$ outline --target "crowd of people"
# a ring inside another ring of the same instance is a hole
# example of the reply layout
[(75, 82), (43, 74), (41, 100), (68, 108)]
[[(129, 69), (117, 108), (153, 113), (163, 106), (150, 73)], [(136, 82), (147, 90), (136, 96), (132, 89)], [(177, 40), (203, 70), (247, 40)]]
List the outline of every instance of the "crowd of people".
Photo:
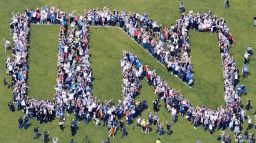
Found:
[[(206, 107), (193, 107), (188, 100), (182, 98), (182, 96), (180, 92), (170, 88), (165, 81), (160, 78), (155, 72), (150, 70), (147, 66), (143, 66), (137, 57), (128, 52), (124, 52), (123, 57), (124, 61), (121, 60), (121, 66), (125, 62), (130, 64), (126, 64), (134, 68), (134, 73), (133, 75), (140, 79), (145, 77), (150, 85), (154, 85), (156, 96), (157, 94), (158, 99), (153, 102), (158, 102), (157, 100), (162, 99), (164, 100), (165, 106), (168, 111), (171, 112), (171, 116), (174, 124), (177, 119), (177, 113), (179, 113), (189, 121), (194, 124), (195, 128), (202, 126), (205, 130), (209, 130), (211, 134), (216, 130), (220, 129), (224, 129), (228, 128), (235, 133), (235, 141), (238, 142), (248, 141), (249, 142), (255, 142), (254, 135), (247, 132), (253, 127), (252, 121), (250, 117), (245, 115), (245, 111), (240, 107), (231, 105), (227, 103), (226, 107), (221, 107), (216, 110), (207, 109)], [(157, 115), (157, 111), (156, 114), (149, 113), (148, 119), (144, 119), (138, 116), (136, 121), (137, 127), (141, 127), (143, 132), (148, 133), (152, 129), (152, 125), (156, 125), (156, 129), (159, 136), (163, 135), (164, 128)], [(226, 143), (231, 143), (231, 138), (228, 134), (223, 131), (221, 135), (218, 139)], [(248, 126), (244, 134), (242, 134), (241, 129), (241, 123), (245, 121), (245, 118), (247, 118)], [(168, 134), (171, 132), (171, 126), (167, 121), (166, 126), (166, 130)], [(251, 106), (249, 99), (246, 105), (246, 110), (250, 110)], [(256, 113), (254, 117), (256, 120)]]
[(174, 122), (175, 122), (177, 113), (179, 113), (193, 123), (195, 127), (200, 127), (198, 126), (202, 125), (207, 129), (208, 129), (213, 133), (214, 129), (218, 128), (222, 128), (224, 129), (228, 127), (232, 128), (236, 127), (235, 121), (240, 127), (240, 122), (244, 120), (244, 112), (241, 112), (242, 109), (241, 109), (236, 106), (229, 106), (229, 104), (228, 103), (226, 107), (221, 107), (216, 111), (207, 108), (203, 106), (204, 107), (192, 107), (189, 101), (182, 98), (181, 93), (169, 87), (165, 81), (158, 76), (155, 72), (150, 70), (147, 66), (142, 66), (141, 64), (140, 68), (143, 67), (143, 72), (139, 72), (139, 70), (137, 70), (139, 76), (145, 76), (150, 85), (153, 85), (155, 89), (156, 94), (159, 99), (163, 99), (165, 103), (165, 107), (166, 107), (169, 112), (170, 110)]
[[(173, 41), (177, 41), (177, 49), (182, 51), (180, 52), (188, 58), (181, 57), (181, 59), (188, 59), (190, 60), (184, 60), (186, 69), (181, 71), (186, 71), (187, 67), (191, 73), (191, 62), (188, 54), (189, 50), (188, 33), (189, 28), (194, 29), (201, 31), (210, 31), (213, 33), (217, 33), (222, 62), (224, 83), (224, 98), (226, 103), (226, 107), (221, 107), (216, 111), (208, 109), (201, 107), (192, 111), (189, 110), (188, 105), (188, 101), (179, 102), (184, 104), (181, 109), (182, 112), (186, 111), (190, 111), (191, 115), (194, 115), (193, 122), (195, 126), (203, 125), (207, 128), (212, 132), (215, 128), (219, 127), (225, 128), (229, 126), (233, 129), (236, 127), (241, 129), (240, 122), (243, 122), (245, 116), (243, 111), (240, 107), (240, 97), (237, 93), (236, 89), (239, 79), (239, 72), (236, 66), (234, 61), (229, 53), (231, 48), (231, 45), (235, 42), (224, 19), (213, 15), (211, 12), (200, 14), (194, 14), (193, 12), (189, 12), (189, 14), (185, 14), (181, 16), (181, 18), (177, 20), (177, 23), (169, 28), (163, 28), (163, 31), (167, 29), (166, 38), (161, 38), (161, 32), (158, 27), (152, 25), (152, 33), (157, 35), (159, 33), (158, 38), (163, 40), (163, 42), (155, 40), (153, 40), (155, 38), (149, 38), (153, 41), (150, 42), (152, 47), (147, 47), (148, 45), (143, 45), (147, 42), (142, 42), (146, 39), (141, 39), (142, 43), (143, 47), (151, 51), (153, 47), (153, 51), (160, 47), (159, 53), (154, 56), (158, 59), (162, 59), (160, 55), (165, 55), (165, 60), (172, 68), (173, 64), (175, 68), (169, 69), (181, 77), (185, 77), (182, 73), (179, 68), (184, 69), (182, 66), (178, 65), (176, 66), (168, 60), (172, 56), (167, 54), (163, 54), (166, 52), (170, 54), (173, 53), (168, 50), (160, 49), (164, 47), (158, 46), (158, 44), (163, 45), (164, 41), (171, 40), (167, 37), (172, 37), (177, 34), (177, 39)], [(157, 94), (161, 97), (168, 91), (168, 87), (165, 82), (159, 83), (150, 80), (151, 76), (155, 77), (156, 81), (160, 81), (155, 74), (149, 74), (145, 77), (155, 86)], [(124, 30), (129, 32), (127, 33), (133, 37), (131, 30), (131, 26), (130, 22), (125, 24)], [(140, 30), (141, 37), (145, 37), (146, 30)], [(173, 105), (178, 103), (168, 101), (172, 99), (167, 98), (164, 100), (171, 102)], [(179, 93), (174, 91), (173, 95), (179, 97)], [(136, 37), (136, 33), (134, 39), (140, 41), (140, 38)], [(175, 44), (171, 42), (170, 46), (175, 46)], [(140, 23), (135, 22), (135, 25), (139, 25)], [(152, 42), (156, 44), (156, 47), (153, 46)], [(150, 29), (150, 27), (146, 27), (146, 29)], [(181, 105), (174, 105), (179, 107)], [(185, 74), (186, 78), (188, 74)]]
[(62, 25), (65, 25), (67, 21), (67, 15), (62, 10), (58, 9), (58, 8), (45, 6), (40, 9), (39, 8), (27, 10), (26, 8), (25, 12), (29, 21), (34, 24), (39, 24), (37, 23), (44, 24), (54, 24), (58, 23)]
[[(66, 14), (56, 8), (54, 12), (56, 19), (51, 19), (51, 14), (47, 18), (38, 16), (33, 17), (34, 13), (40, 13), (40, 10), (26, 10), (25, 13), (15, 14), (12, 19), (12, 23), (10, 25), (10, 29), (13, 36), (14, 44), (13, 53), (13, 57), (7, 57), (6, 64), (8, 74), (12, 76), (12, 82), (11, 87), (13, 90), (13, 100), (17, 105), (17, 109), (23, 109), (25, 114), (24, 118), (36, 117), (40, 123), (51, 121), (57, 116), (63, 121), (64, 116), (64, 112), (75, 113), (76, 117), (76, 120), (81, 120), (86, 119), (86, 123), (92, 118), (97, 126), (99, 123), (99, 119), (101, 119), (107, 124), (110, 131), (115, 131), (117, 127), (117, 118), (121, 118), (124, 113), (128, 122), (131, 122), (132, 118), (136, 116), (144, 107), (146, 103), (144, 102), (140, 103), (136, 107), (133, 101), (132, 97), (137, 94), (136, 87), (129, 87), (131, 81), (124, 83), (123, 92), (124, 98), (116, 108), (112, 103), (112, 101), (98, 102), (92, 94), (92, 71), (90, 65), (90, 60), (88, 40), (89, 33), (88, 28), (88, 24), (91, 22), (87, 19), (86, 15), (69, 19), (70, 25), (70, 29), (67, 29), (67, 23)], [(36, 100), (35, 98), (26, 96), (28, 88), (27, 83), (27, 55), (28, 49), (27, 49), (29, 29), (29, 24), (45, 23), (49, 23), (60, 24), (59, 45), (58, 49), (57, 78), (56, 92), (53, 101), (45, 100)], [(45, 6), (41, 11), (48, 12), (50, 13), (53, 8), (49, 11)], [(72, 128), (72, 135), (75, 135), (76, 128)], [(124, 77), (129, 76), (124, 73)], [(130, 91), (132, 89), (135, 91)]]
[[(140, 79), (144, 77), (146, 78), (149, 84), (153, 86), (158, 99), (163, 99), (165, 104), (165, 108), (170, 112), (174, 124), (177, 119), (177, 114), (180, 113), (180, 115), (184, 117), (193, 124), (195, 128), (202, 126), (205, 130), (209, 130), (210, 133), (213, 133), (215, 130), (228, 128), (235, 133), (235, 141), (239, 141), (243, 140), (254, 141), (254, 136), (252, 133), (247, 139), (243, 139), (241, 131), (242, 127), (241, 125), (245, 120), (245, 118), (248, 118), (248, 129), (252, 128), (251, 120), (249, 116), (246, 116), (245, 111), (240, 107), (239, 103), (233, 103), (238, 101), (234, 100), (232, 104), (228, 103), (224, 106), (220, 107), (216, 110), (209, 109), (204, 106), (200, 107), (199, 106), (193, 107), (189, 101), (183, 98), (180, 92), (176, 90), (169, 87), (167, 83), (159, 76), (153, 71), (148, 68), (148, 66), (143, 66), (138, 59), (134, 60), (129, 60), (129, 55), (127, 58), (131, 65), (136, 69), (134, 75), (137, 75)], [(137, 118), (137, 125), (142, 127), (142, 130), (148, 133), (150, 129), (153, 124), (157, 125), (157, 131), (160, 137), (163, 131), (163, 125), (158, 119), (157, 115), (152, 116), (150, 113), (148, 120), (143, 119), (140, 117)], [(222, 141), (227, 143), (231, 141), (230, 137), (227, 133), (220, 137)], [(171, 128), (167, 126), (167, 131)], [(132, 53), (126, 52), (126, 54), (129, 53), (130, 56)], [(139, 70), (143, 67), (143, 71)], [(139, 66), (137, 66), (137, 63), (140, 63)]]
[[(109, 9), (105, 8), (101, 11), (96, 9), (90, 10), (84, 15), (87, 20), (89, 25), (104, 26), (118, 26), (130, 36), (137, 42), (143, 46), (147, 51), (159, 61), (164, 64), (165, 64), (169, 71), (176, 75), (185, 82), (190, 85), (193, 83), (192, 74), (192, 68), (190, 56), (189, 51), (190, 51), (189, 44), (188, 30), (187, 27), (177, 24), (170, 27), (172, 28), (165, 27), (161, 28), (157, 23), (157, 21), (152, 20), (146, 14), (132, 13), (127, 13), (123, 11), (120, 12), (115, 10), (112, 13)], [(183, 23), (181, 21), (177, 23)]]
[[(135, 69), (131, 63), (135, 63), (136, 65), (134, 66), (138, 67), (142, 65), (141, 64), (137, 57), (132, 55), (127, 52), (125, 52), (123, 53), (123, 57), (121, 60), (121, 71), (123, 75), (123, 79), (122, 90), (123, 96), (124, 114), (129, 125), (131, 123), (131, 119), (138, 116), (142, 109), (143, 110), (146, 105), (146, 103), (140, 107), (141, 106), (138, 106), (141, 102), (140, 101), (137, 103), (134, 101), (135, 96), (139, 93), (140, 87), (140, 80), (138, 74)], [(142, 70), (144, 69), (140, 68), (140, 72), (144, 71)], [(137, 104), (137, 108), (136, 105), (136, 103)], [(122, 112), (121, 115), (123, 114)]]
[[(241, 124), (245, 119), (245, 113), (240, 106), (240, 97), (237, 93), (236, 89), (239, 79), (239, 72), (229, 52), (232, 44), (234, 40), (224, 19), (219, 17), (214, 16), (211, 12), (200, 14), (191, 12), (184, 14), (176, 21), (177, 23), (168, 27), (161, 27), (154, 21), (144, 14), (120, 12), (115, 10), (112, 12), (105, 7), (102, 11), (95, 9), (86, 11), (83, 15), (77, 16), (72, 13), (68, 15), (59, 9), (52, 7), (44, 7), (41, 9), (31, 10), (27, 10), (23, 13), (14, 14), (10, 26), (10, 30), (13, 37), (14, 45), (12, 57), (8, 57), (6, 60), (7, 73), (12, 76), (11, 87), (13, 91), (13, 100), (16, 104), (17, 108), (23, 110), (25, 114), (24, 119), (35, 117), (42, 123), (52, 121), (56, 116), (60, 118), (63, 123), (65, 112), (71, 113), (75, 113), (76, 120), (83, 120), (87, 123), (92, 119), (97, 127), (100, 123), (100, 119), (108, 128), (110, 137), (114, 136), (120, 122), (120, 131), (125, 134), (125, 127), (119, 119), (124, 115), (128, 126), (134, 118), (139, 117), (140, 112), (146, 108), (147, 104), (145, 101), (135, 100), (135, 96), (138, 95), (140, 88), (140, 79), (146, 77), (148, 83), (154, 86), (158, 99), (163, 99), (167, 110), (171, 112), (171, 116), (174, 123), (176, 122), (178, 112), (189, 121), (193, 123), (195, 127), (202, 126), (212, 133), (217, 129), (221, 129), (229, 128), (239, 134), (241, 130)], [(190, 85), (193, 83), (192, 65), (190, 57), (190, 49), (188, 33), (189, 29), (195, 29), (199, 31), (210, 31), (213, 33), (217, 33), (222, 62), (225, 94), (224, 95), (226, 106), (220, 107), (216, 110), (209, 109), (204, 106), (200, 107), (193, 107), (190, 102), (182, 97), (180, 92), (169, 87), (166, 82), (153, 71), (143, 65), (137, 57), (128, 52), (124, 51), (123, 57), (121, 61), (121, 69), (123, 77), (122, 91), (123, 99), (119, 100), (118, 104), (115, 106), (111, 100), (102, 102), (98, 101), (93, 95), (92, 90), (92, 77), (93, 79), (89, 50), (89, 32), (88, 25), (107, 26), (118, 26), (136, 41), (160, 62), (166, 65), (167, 69), (185, 82)], [(28, 97), (27, 73), (28, 73), (27, 57), (28, 53), (29, 31), (30, 24), (36, 24), (38, 23), (45, 24), (49, 23), (54, 24), (60, 24), (57, 71), (57, 80), (55, 96), (53, 101), (47, 100), (37, 100), (32, 97)], [(150, 125), (155, 123), (160, 136), (162, 135), (164, 123), (160, 123), (154, 115), (150, 114), (148, 121), (140, 120), (139, 124), (145, 132), (149, 132)], [(72, 129), (72, 135), (75, 135), (76, 127)], [(167, 130), (171, 128), (168, 123)], [(69, 30), (67, 24), (70, 23)]]

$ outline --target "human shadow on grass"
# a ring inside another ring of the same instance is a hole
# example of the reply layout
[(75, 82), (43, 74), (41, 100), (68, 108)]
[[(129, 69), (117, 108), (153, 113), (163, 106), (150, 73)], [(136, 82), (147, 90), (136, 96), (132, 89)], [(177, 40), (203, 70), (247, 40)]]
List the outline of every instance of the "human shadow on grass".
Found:
[(33, 124), (30, 123), (26, 123), (28, 124), (24, 125), (24, 129), (26, 130)]

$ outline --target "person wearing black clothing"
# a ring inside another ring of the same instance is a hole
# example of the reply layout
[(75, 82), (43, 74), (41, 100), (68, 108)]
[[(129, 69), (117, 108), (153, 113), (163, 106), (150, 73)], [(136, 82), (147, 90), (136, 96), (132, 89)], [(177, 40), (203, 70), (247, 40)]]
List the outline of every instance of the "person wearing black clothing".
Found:
[(35, 128), (34, 129), (34, 137), (32, 138), (37, 139), (39, 138), (39, 128), (37, 127)]
[(153, 101), (153, 108), (154, 112), (158, 112), (158, 100), (154, 100), (156, 101)]
[(179, 9), (179, 13), (181, 13), (185, 12), (185, 7), (183, 2), (180, 2)]
[(29, 124), (29, 119), (26, 115), (23, 120), (24, 124), (24, 129), (27, 129)]
[(39, 119), (41, 125), (44, 121), (44, 115), (42, 111), (40, 111), (39, 114)]
[(247, 101), (246, 108), (246, 110), (250, 110), (251, 108), (251, 103), (249, 98)]
[(15, 111), (15, 107), (13, 103), (14, 102), (10, 102), (9, 101), (8, 106), (10, 110), (10, 111), (14, 112)]
[(122, 138), (127, 135), (126, 129), (127, 128), (123, 127), (121, 129), (122, 134), (121, 138)]
[(230, 7), (230, 3), (229, 0), (225, 0), (224, 3), (224, 8), (226, 8)]
[(73, 121), (71, 123), (71, 134), (73, 137), (76, 133), (77, 123), (74, 118)]
[(103, 126), (107, 125), (108, 119), (108, 114), (103, 114), (102, 121), (103, 119)]
[(244, 139), (247, 140), (249, 139), (249, 135), (247, 129), (244, 133)]
[[(89, 123), (90, 119), (90, 115), (91, 114), (87, 113), (85, 115), (84, 121), (85, 119), (85, 125)], [(106, 118), (103, 114), (103, 116), (104, 118), (102, 119)], [(103, 125), (104, 127), (104, 124)]]
[(248, 52), (251, 57), (253, 54), (253, 52), (252, 47), (248, 46), (250, 47), (247, 47), (247, 54)]
[(23, 120), (21, 116), (18, 120), (18, 126), (20, 130), (23, 126)]
[(167, 122), (166, 121), (167, 134), (170, 135), (171, 133), (171, 124)]
[(49, 139), (49, 132), (47, 131), (45, 131), (43, 135), (43, 143), (47, 143)]
[(124, 128), (124, 123), (122, 119), (119, 124), (120, 124), (120, 128), (122, 132), (122, 128)]
[(5, 78), (3, 80), (3, 84), (4, 86), (8, 85), (8, 84)]
[(249, 139), (249, 143), (255, 143), (254, 134), (251, 134)]

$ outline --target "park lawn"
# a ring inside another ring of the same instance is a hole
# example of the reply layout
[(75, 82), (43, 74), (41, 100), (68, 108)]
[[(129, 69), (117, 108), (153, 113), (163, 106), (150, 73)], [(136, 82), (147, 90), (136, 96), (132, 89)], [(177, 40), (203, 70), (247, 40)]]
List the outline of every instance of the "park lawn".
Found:
[[(93, 91), (95, 96), (102, 100), (112, 98), (115, 102), (121, 98), (121, 76), (120, 67), (121, 51), (125, 49), (137, 55), (145, 65), (149, 65), (151, 69), (155, 69), (158, 74), (167, 81), (170, 86), (181, 91), (185, 98), (189, 99), (193, 105), (205, 105), (212, 108), (216, 108), (224, 103), (222, 72), (220, 64), (220, 58), (216, 35), (211, 35), (208, 33), (201, 33), (191, 30), (190, 35), (192, 60), (195, 80), (195, 85), (191, 89), (186, 86), (179, 80), (168, 73), (165, 69), (129, 38), (117, 28), (90, 28), (90, 42), (92, 58), (92, 66), (95, 80), (93, 82)], [(152, 0), (124, 1), (86, 1), (78, 0), (74, 1), (52, 0), (43, 1), (15, 0), (4, 0), (0, 2), (0, 39), (6, 38), (11, 39), (8, 27), (13, 10), (17, 12), (22, 11), (26, 8), (34, 8), (46, 5), (55, 5), (68, 12), (75, 10), (81, 13), (84, 9), (108, 6), (107, 7), (114, 9), (146, 13), (151, 17), (157, 20), (164, 25), (169, 25), (174, 22), (180, 15), (177, 13), (178, 1), (170, 0), (156, 1)], [(56, 75), (58, 32), (58, 26), (32, 26), (31, 32), (29, 53), (29, 96), (34, 96), (40, 99), (52, 99), (54, 94), (54, 90)], [(252, 25), (252, 19), (255, 13), (256, 2), (252, 0), (244, 1), (231, 1), (231, 8), (227, 10), (223, 9), (223, 0), (214, 1), (208, 0), (203, 1), (197, 0), (192, 1), (184, 0), (187, 11), (191, 9), (197, 12), (204, 12), (210, 10), (217, 15), (225, 18), (236, 41), (236, 45), (232, 48), (232, 54), (240, 70), (241, 69), (245, 48), (250, 45), (256, 48), (256, 42), (255, 38), (256, 30)], [(17, 120), (19, 116), (24, 115), (21, 111), (13, 113), (8, 111), (7, 103), (12, 99), (11, 91), (0, 85), (0, 142), (12, 143), (19, 142), (25, 143), (34, 141), (32, 137), (34, 127), (39, 126), (41, 132), (49, 129), (51, 137), (56, 136), (60, 138), (61, 142), (67, 142), (71, 139), (70, 132), (70, 121), (73, 117), (68, 117), (66, 123), (66, 129), (63, 133), (58, 129), (57, 119), (51, 123), (44, 125), (40, 125), (33, 119), (30, 127), (25, 131), (18, 130), (17, 125)], [(216, 142), (216, 138), (219, 132), (212, 135), (202, 129), (195, 130), (191, 124), (186, 122), (183, 118), (179, 118), (178, 123), (173, 126), (174, 133), (170, 136), (165, 135), (161, 138), (165, 142), (195, 142), (196, 139), (200, 139), (204, 142)], [(76, 142), (81, 142), (87, 134), (92, 142), (100, 142), (102, 138), (107, 138), (107, 129), (100, 127), (95, 128), (92, 123), (85, 127), (83, 123), (79, 123), (79, 129), (77, 134), (74, 138)], [(154, 142), (157, 137), (155, 130), (147, 136), (138, 129), (133, 129), (133, 125), (128, 127), (128, 137), (124, 139), (120, 139), (120, 131), (112, 142)], [(256, 76), (255, 71), (256, 64), (254, 55), (249, 66), (251, 75), (246, 79), (241, 78), (241, 83), (247, 86), (248, 93), (247, 97), (242, 97), (244, 105), (246, 102), (247, 98), (251, 99), (254, 107), (256, 99), (254, 93), (256, 92), (255, 83)], [(151, 87), (143, 80), (140, 98), (148, 101), (150, 111), (152, 111), (152, 106), (151, 102), (156, 98)], [(7, 55), (11, 55), (11, 52), (5, 53), (3, 49), (0, 49), (0, 81), (4, 78), (9, 78), (5, 73), (4, 61)], [(159, 114), (161, 121), (170, 120), (170, 116), (162, 107)], [(147, 117), (148, 111), (143, 111), (143, 117)], [(254, 109), (248, 114), (252, 115)]]
[(57, 52), (58, 44), (59, 26), (55, 25), (56, 26), (37, 25), (33, 25), (31, 26), (30, 37), (29, 59), (28, 61), (29, 67), (28, 80), (29, 92), (28, 94), (39, 99), (53, 99), (55, 93), (55, 89), (54, 88), (56, 84), (57, 72)]
[[(121, 83), (120, 60), (122, 56), (122, 51), (126, 50), (131, 52), (139, 57), (144, 65), (148, 65), (152, 70), (156, 69), (157, 74), (159, 75), (168, 82), (170, 86), (178, 90), (181, 90), (183, 95), (188, 99), (195, 105), (201, 105), (205, 104), (213, 108), (221, 105), (224, 100), (223, 98), (219, 98), (219, 96), (224, 94), (223, 89), (222, 72), (220, 64), (220, 59), (219, 55), (217, 46), (215, 37), (207, 35), (207, 33), (202, 33), (203, 35), (193, 32), (193, 40), (197, 40), (198, 37), (204, 37), (212, 39), (204, 43), (199, 46), (193, 46), (200, 42), (196, 42), (192, 44), (192, 56), (195, 63), (197, 63), (192, 65), (195, 66), (195, 86), (190, 88), (177, 78), (168, 73), (165, 67), (159, 63), (146, 52), (136, 43), (128, 37), (126, 33), (124, 33), (118, 28), (91, 28), (90, 31), (91, 34), (90, 41), (92, 57), (92, 67), (94, 74), (95, 79), (93, 84), (95, 90), (93, 91), (96, 97), (100, 97), (109, 99), (114, 98), (116, 102), (120, 98), (121, 90)], [(205, 56), (200, 54), (210, 51), (217, 53), (213, 55), (209, 54)], [(206, 59), (204, 61), (210, 62), (212, 64), (206, 64), (200, 59), (202, 58)], [(218, 75), (216, 77), (210, 75), (212, 74)], [(210, 47), (208, 48), (204, 48), (205, 45)], [(206, 67), (208, 68), (202, 68), (202, 65)], [(209, 103), (208, 102), (209, 100), (214, 101)], [(100, 46), (102, 50), (98, 50)], [(213, 69), (217, 69), (214, 73)], [(105, 95), (109, 93), (113, 95)], [(118, 87), (113, 89), (113, 86)]]

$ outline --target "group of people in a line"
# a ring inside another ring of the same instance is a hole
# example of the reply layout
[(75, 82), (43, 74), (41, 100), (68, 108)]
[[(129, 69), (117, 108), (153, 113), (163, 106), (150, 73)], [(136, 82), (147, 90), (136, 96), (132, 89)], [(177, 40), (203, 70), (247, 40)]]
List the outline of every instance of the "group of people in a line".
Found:
[[(57, 116), (63, 121), (65, 112), (71, 113), (75, 113), (76, 120), (84, 120), (86, 124), (92, 119), (97, 127), (102, 120), (109, 130), (109, 137), (113, 137), (118, 129), (118, 123), (120, 123), (120, 130), (125, 136), (126, 132), (125, 126), (117, 120), (124, 115), (128, 125), (133, 119), (139, 116), (140, 112), (147, 107), (146, 101), (135, 101), (134, 97), (138, 94), (140, 87), (140, 79), (145, 77), (149, 83), (154, 86), (158, 99), (163, 99), (167, 110), (171, 112), (173, 123), (177, 121), (177, 114), (179, 113), (193, 123), (195, 127), (201, 126), (213, 133), (215, 129), (224, 129), (228, 127), (233, 131), (240, 133), (241, 129), (241, 124), (245, 119), (245, 113), (240, 105), (240, 98), (235, 88), (238, 83), (239, 73), (229, 52), (232, 44), (234, 40), (224, 19), (214, 16), (211, 12), (200, 14), (189, 13), (181, 16), (176, 23), (169, 28), (159, 26), (156, 21), (151, 20), (146, 14), (120, 12), (115, 10), (112, 12), (105, 7), (102, 12), (96, 9), (86, 11), (83, 15), (77, 16), (72, 13), (68, 15), (62, 11), (56, 8), (43, 7), (41, 10), (27, 10), (23, 13), (14, 14), (10, 26), (10, 30), (14, 40), (13, 56), (6, 59), (6, 63), (7, 73), (12, 76), (11, 87), (13, 91), (13, 99), (18, 109), (22, 109), (25, 113), (24, 118), (36, 117), (40, 123), (51, 121)], [(190, 85), (193, 83), (192, 72), (192, 65), (189, 52), (190, 50), (188, 30), (192, 28), (202, 31), (209, 31), (217, 33), (221, 55), (223, 70), (225, 98), (226, 106), (221, 107), (216, 110), (212, 110), (205, 107), (193, 107), (188, 100), (183, 99), (180, 92), (169, 87), (165, 81), (158, 76), (146, 66), (143, 66), (139, 59), (134, 55), (128, 52), (124, 52), (121, 62), (121, 69), (123, 77), (122, 92), (123, 97), (116, 106), (110, 101), (99, 102), (92, 94), (92, 72), (89, 51), (89, 25), (112, 26), (119, 26), (140, 44), (153, 56), (167, 67), (169, 71)], [(55, 95), (53, 101), (45, 100), (37, 100), (32, 97), (28, 98), (27, 74), (28, 70), (27, 59), (28, 52), (29, 24), (44, 23), (60, 24), (57, 71), (57, 82)], [(146, 122), (139, 121), (144, 132), (150, 131), (146, 128), (155, 122), (150, 118)], [(157, 121), (158, 131), (161, 136), (164, 124)], [(76, 125), (75, 128), (71, 128), (71, 134), (75, 135), (76, 129)], [(67, 26), (69, 21), (70, 25), (69, 30)]]
[[(125, 99), (123, 100), (123, 104), (128, 104), (127, 108), (128, 107), (132, 107), (130, 106), (134, 107), (127, 110), (126, 108), (124, 114), (125, 115), (127, 122), (128, 126), (129, 125), (132, 119), (136, 118), (137, 127), (141, 128), (142, 132), (149, 133), (152, 129), (152, 125), (156, 125), (156, 130), (159, 136), (162, 136), (164, 132), (164, 123), (161, 123), (159, 119), (157, 114), (158, 110), (154, 109), (154, 114), (150, 112), (147, 119), (144, 119), (140, 117), (140, 112), (147, 107), (147, 105), (145, 101), (141, 102), (139, 98), (136, 102), (135, 97), (139, 91), (139, 90), (141, 86), (140, 81), (143, 77), (144, 70), (142, 64), (135, 54), (134, 55), (126, 51), (123, 52), (123, 57), (121, 60), (121, 70), (123, 74), (123, 95)], [(171, 134), (171, 124), (167, 122), (166, 124), (167, 134)], [(159, 100), (155, 100), (157, 101), (153, 101), (154, 105), (158, 105)], [(155, 107), (153, 108), (158, 108), (159, 107)], [(130, 109), (133, 109), (132, 112)], [(128, 112), (128, 117), (127, 115)]]
[(61, 10), (57, 8), (52, 6), (52, 7), (45, 6), (40, 9), (39, 8), (27, 10), (26, 8), (25, 12), (29, 21), (34, 24), (39, 24), (37, 23), (44, 24), (53, 24), (60, 23), (61, 25), (65, 25), (67, 21), (67, 15)]
[[(235, 141), (239, 142), (244, 141), (248, 141), (251, 143), (255, 142), (254, 134), (249, 134), (248, 132), (252, 127), (256, 128), (256, 114), (254, 115), (255, 125), (253, 125), (251, 117), (245, 114), (245, 112), (240, 105), (236, 105), (227, 103), (225, 107), (220, 107), (216, 110), (209, 109), (204, 106), (200, 107), (199, 106), (193, 107), (189, 101), (183, 98), (180, 92), (176, 90), (169, 87), (167, 83), (158, 76), (155, 72), (150, 70), (147, 66), (143, 66), (139, 60), (135, 58), (136, 59), (131, 61), (129, 57), (137, 57), (126, 51), (124, 60), (130, 62), (131, 66), (134, 67), (135, 74), (141, 79), (145, 77), (150, 85), (154, 86), (155, 90), (158, 100), (163, 99), (165, 104), (165, 108), (170, 112), (173, 123), (176, 123), (178, 113), (189, 121), (193, 124), (195, 128), (202, 126), (205, 130), (209, 130), (211, 134), (216, 130), (220, 129), (224, 130), (224, 129), (228, 128), (235, 133)], [(153, 124), (157, 125), (157, 131), (160, 137), (163, 131), (163, 124), (160, 123), (157, 114), (153, 114), (149, 113), (148, 120), (146, 120), (140, 117), (141, 116), (137, 117), (137, 126), (142, 127), (142, 131), (148, 133), (151, 128)], [(219, 140), (220, 140), (226, 143), (231, 143), (231, 138), (227, 133), (223, 133)], [(243, 135), (241, 131), (242, 129), (241, 123), (245, 122), (246, 118), (248, 122), (248, 126)], [(250, 110), (251, 106), (249, 99), (246, 105), (246, 110)], [(171, 127), (169, 123), (167, 123), (167, 132), (171, 132)], [(142, 66), (144, 71), (141, 71)], [(236, 102), (236, 100), (233, 101)]]

